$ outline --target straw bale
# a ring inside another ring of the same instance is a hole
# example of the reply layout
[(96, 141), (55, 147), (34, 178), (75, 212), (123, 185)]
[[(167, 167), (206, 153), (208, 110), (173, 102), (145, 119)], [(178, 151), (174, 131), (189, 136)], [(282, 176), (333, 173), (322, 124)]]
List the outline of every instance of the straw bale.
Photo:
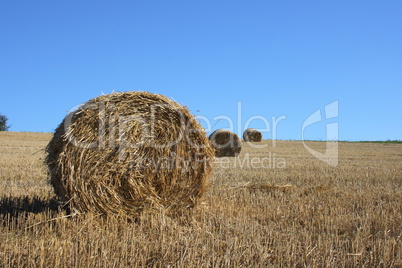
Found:
[(243, 136), (244, 141), (249, 142), (260, 142), (262, 139), (262, 134), (258, 130), (251, 128), (249, 128), (244, 131)]
[(222, 129), (219, 129), (215, 131), (209, 136), (209, 140), (211, 141), (212, 146), (215, 150), (215, 156), (218, 157), (235, 157), (240, 153), (241, 149), (241, 141), (238, 136), (234, 133), (230, 131)]
[(207, 179), (211, 171), (211, 160), (215, 154), (202, 128), (186, 108), (162, 95), (135, 91), (103, 95), (88, 101), (79, 108), (66, 116), (55, 132), (46, 149), (47, 155), (45, 161), (48, 167), (50, 181), (56, 194), (76, 212), (92, 212), (105, 215), (114, 214), (129, 216), (138, 216), (143, 210), (156, 211), (162, 209), (168, 212), (179, 212), (194, 206), (206, 190)]

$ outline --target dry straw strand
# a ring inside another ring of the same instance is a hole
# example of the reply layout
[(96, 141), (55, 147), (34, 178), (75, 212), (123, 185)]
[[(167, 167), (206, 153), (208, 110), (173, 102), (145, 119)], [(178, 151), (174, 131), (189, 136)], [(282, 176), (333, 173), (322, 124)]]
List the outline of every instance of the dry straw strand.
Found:
[(169, 212), (179, 212), (194, 206), (206, 190), (207, 179), (211, 172), (211, 163), (214, 153), (203, 129), (186, 108), (162, 95), (133, 91), (99, 96), (89, 101), (68, 115), (58, 127), (46, 149), (47, 156), (45, 161), (48, 167), (50, 181), (56, 194), (64, 201), (70, 200), (69, 207), (79, 212), (89, 212), (130, 216), (137, 216), (144, 210), (156, 210), (165, 209)]
[(238, 156), (241, 150), (241, 141), (238, 136), (234, 133), (230, 131), (222, 129), (219, 129), (215, 131), (209, 136), (210, 143), (211, 141), (212, 146), (215, 150), (215, 156), (218, 157), (234, 157)]
[(257, 130), (252, 128), (247, 128), (243, 133), (243, 137), (244, 141), (249, 142), (260, 142), (262, 140), (262, 136), (261, 132)]

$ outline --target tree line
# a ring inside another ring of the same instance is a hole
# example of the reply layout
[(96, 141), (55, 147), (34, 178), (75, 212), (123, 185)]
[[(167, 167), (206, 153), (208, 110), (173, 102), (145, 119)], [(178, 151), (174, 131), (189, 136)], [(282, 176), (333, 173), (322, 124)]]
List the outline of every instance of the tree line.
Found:
[(8, 119), (5, 115), (0, 114), (0, 131), (7, 131), (10, 127), (7, 123)]

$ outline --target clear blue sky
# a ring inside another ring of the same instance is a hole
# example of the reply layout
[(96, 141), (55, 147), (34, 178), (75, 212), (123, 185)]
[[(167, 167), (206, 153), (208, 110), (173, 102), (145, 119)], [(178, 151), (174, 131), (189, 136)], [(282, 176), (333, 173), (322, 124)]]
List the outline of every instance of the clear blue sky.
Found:
[[(72, 107), (104, 93), (115, 91), (140, 90), (163, 94), (189, 107), (194, 114), (201, 115), (212, 122), (213, 129), (230, 127), (226, 120), (213, 120), (218, 116), (228, 116), (233, 120), (235, 133), (244, 130), (246, 121), (253, 116), (265, 117), (271, 125), (271, 132), (264, 133), (264, 138), (272, 138), (272, 117), (285, 118), (276, 125), (276, 139), (300, 139), (302, 126), (306, 119), (318, 109), (324, 110), (324, 106), (338, 100), (338, 117), (316, 123), (305, 130), (306, 139), (326, 139), (326, 122), (339, 123), (339, 140), (373, 140), (402, 139), (402, 0), (374, 1), (370, 0), (310, 1), (132, 1), (19, 1), (5, 0), (0, 2), (0, 113), (8, 116), (12, 131), (52, 132)], [(262, 120), (253, 120), (249, 127), (263, 128)], [(237, 110), (241, 101), (241, 121)]]

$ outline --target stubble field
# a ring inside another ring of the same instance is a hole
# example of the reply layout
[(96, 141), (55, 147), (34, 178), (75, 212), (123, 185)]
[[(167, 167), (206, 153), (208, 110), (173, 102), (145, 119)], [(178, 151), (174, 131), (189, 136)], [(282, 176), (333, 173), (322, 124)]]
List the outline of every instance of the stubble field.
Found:
[[(59, 205), (47, 180), (46, 169), (43, 163), (44, 149), (53, 134), (46, 133), (24, 133), (0, 132), (0, 267), (402, 267), (402, 144), (362, 143), (339, 143), (339, 163), (337, 167), (330, 166), (313, 157), (305, 148), (301, 141), (263, 141), (264, 148), (254, 148), (244, 142), (239, 158), (222, 158), (215, 162), (208, 192), (198, 206), (189, 214), (174, 218), (159, 214), (144, 214), (134, 222), (115, 218), (104, 218), (92, 214), (70, 215)], [(308, 142), (308, 146), (325, 153), (325, 142)]]

